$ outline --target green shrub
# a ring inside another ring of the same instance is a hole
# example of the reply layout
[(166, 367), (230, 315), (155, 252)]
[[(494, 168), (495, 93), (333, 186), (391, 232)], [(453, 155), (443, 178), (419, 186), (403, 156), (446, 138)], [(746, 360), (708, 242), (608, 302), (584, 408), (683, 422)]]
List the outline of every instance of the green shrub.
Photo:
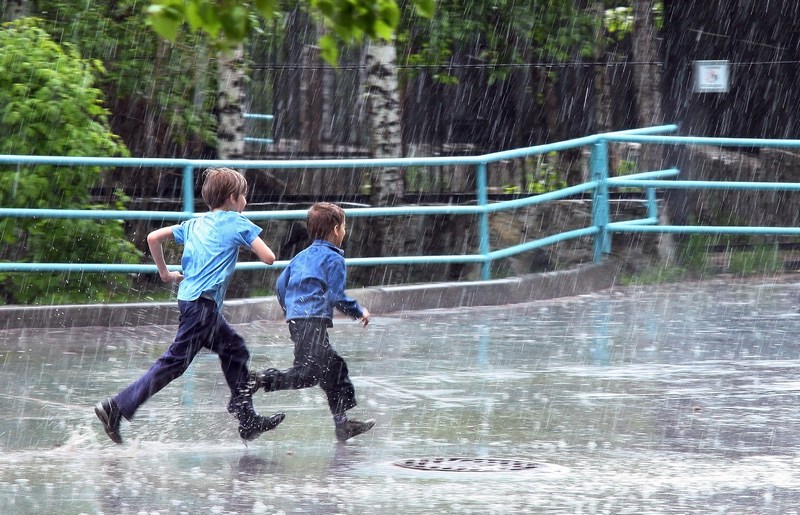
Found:
[[(119, 138), (111, 132), (100, 89), (94, 88), (95, 74), (103, 71), (100, 63), (82, 59), (71, 45), (59, 45), (41, 29), (39, 20), (26, 18), (4, 25), (0, 32), (0, 126), (0, 154), (75, 156), (128, 156), (127, 150)], [(5, 262), (116, 263), (138, 263), (142, 255), (125, 237), (122, 221), (116, 220), (103, 221), (43, 218), (1, 218), (0, 223), (0, 260)], [(98, 181), (101, 171), (99, 167), (60, 167), (45, 165), (0, 165), (0, 206), (19, 208), (97, 209), (108, 207), (91, 205), (91, 189)], [(31, 304), (106, 300), (113, 296), (116, 288), (129, 288), (132, 280), (125, 274), (3, 273), (0, 277), (0, 293), (6, 302)], [(117, 196), (116, 207), (121, 209), (123, 198)]]

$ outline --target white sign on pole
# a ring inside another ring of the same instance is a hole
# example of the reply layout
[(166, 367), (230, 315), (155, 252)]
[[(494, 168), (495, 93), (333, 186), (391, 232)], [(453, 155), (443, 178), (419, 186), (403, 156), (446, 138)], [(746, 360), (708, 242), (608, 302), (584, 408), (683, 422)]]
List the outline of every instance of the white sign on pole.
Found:
[(729, 91), (729, 61), (725, 60), (699, 60), (694, 62), (694, 92), (699, 93), (725, 93)]

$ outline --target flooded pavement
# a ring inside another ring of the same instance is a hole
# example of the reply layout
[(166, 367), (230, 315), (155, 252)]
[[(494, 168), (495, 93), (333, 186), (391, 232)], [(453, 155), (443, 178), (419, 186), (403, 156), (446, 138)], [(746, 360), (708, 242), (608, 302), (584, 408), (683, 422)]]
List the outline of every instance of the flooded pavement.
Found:
[[(632, 287), (578, 297), (502, 307), (424, 311), (397, 318), (376, 318), (367, 330), (348, 320), (337, 320), (330, 337), (349, 365), (360, 403), (351, 416), (377, 418), (375, 429), (345, 444), (336, 443), (324, 396), (319, 388), (256, 395), (259, 412), (286, 411), (285, 423), (246, 446), (237, 436), (235, 420), (226, 413), (227, 392), (215, 355), (201, 354), (189, 370), (141, 408), (132, 423), (122, 422), (123, 446), (111, 444), (93, 414), (93, 404), (135, 380), (170, 343), (174, 327), (94, 328), (64, 330), (0, 330), (0, 513), (356, 513), (798, 513), (800, 509), (800, 301), (800, 283), (790, 276), (777, 281), (713, 282)], [(262, 322), (237, 326), (251, 348), (253, 368), (290, 365), (293, 349), (283, 323)], [(434, 458), (461, 458), (465, 471), (444, 470)]]

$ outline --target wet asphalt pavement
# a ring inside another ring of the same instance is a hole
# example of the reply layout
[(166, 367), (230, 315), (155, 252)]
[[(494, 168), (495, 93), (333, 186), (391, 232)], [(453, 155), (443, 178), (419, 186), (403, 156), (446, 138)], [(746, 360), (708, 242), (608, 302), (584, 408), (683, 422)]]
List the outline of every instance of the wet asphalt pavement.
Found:
[[(224, 411), (228, 394), (215, 355), (201, 353), (187, 373), (143, 405), (132, 423), (122, 422), (123, 446), (116, 446), (105, 436), (93, 412), (94, 403), (124, 387), (146, 370), (171, 341), (175, 327), (10, 329), (0, 334), (0, 513), (308, 513), (313, 514), (486, 513), (800, 513), (800, 343), (799, 278), (785, 276), (777, 280), (724, 281), (620, 288), (590, 295), (500, 307), (426, 311), (375, 319), (367, 329), (341, 318), (331, 332), (332, 343), (348, 362), (359, 401), (351, 416), (378, 419), (375, 429), (342, 445), (336, 442), (323, 393), (317, 388), (255, 396), (259, 412), (285, 411), (286, 421), (247, 446), (238, 438), (235, 420)], [(293, 350), (284, 324), (272, 321), (238, 325), (252, 352), (252, 368), (290, 366)], [(464, 471), (441, 470), (433, 458), (460, 458)]]

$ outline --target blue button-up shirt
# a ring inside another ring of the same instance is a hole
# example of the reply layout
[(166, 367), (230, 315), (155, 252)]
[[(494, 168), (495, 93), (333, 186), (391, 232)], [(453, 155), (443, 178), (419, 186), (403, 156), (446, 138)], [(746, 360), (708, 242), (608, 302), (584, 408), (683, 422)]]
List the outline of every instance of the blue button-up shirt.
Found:
[(363, 310), (356, 300), (347, 296), (344, 291), (346, 280), (346, 270), (343, 250), (326, 240), (319, 239), (313, 242), (309, 247), (297, 254), (279, 276), (276, 286), (278, 300), (285, 313), (286, 320), (309, 318), (326, 318), (332, 326), (334, 308), (355, 319), (363, 317)]

